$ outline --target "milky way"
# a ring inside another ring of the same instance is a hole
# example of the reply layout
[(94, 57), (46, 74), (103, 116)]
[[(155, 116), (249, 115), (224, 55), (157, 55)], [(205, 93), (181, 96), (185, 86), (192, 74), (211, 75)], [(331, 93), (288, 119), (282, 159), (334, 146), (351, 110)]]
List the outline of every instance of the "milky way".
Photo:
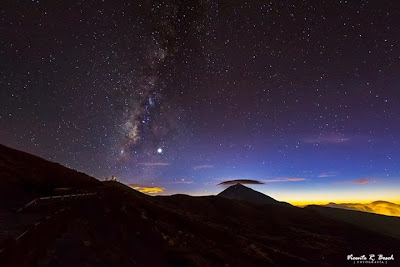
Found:
[[(177, 118), (170, 118), (177, 115), (173, 113), (179, 109), (179, 103), (173, 100), (174, 94), (167, 92), (175, 90), (169, 82), (176, 75), (174, 66), (176, 62), (174, 56), (184, 49), (182, 45), (184, 35), (195, 30), (198, 36), (206, 35), (205, 30), (207, 17), (199, 13), (206, 12), (212, 7), (206, 2), (191, 6), (179, 5), (175, 1), (155, 3), (150, 7), (153, 27), (151, 32), (141, 40), (146, 46), (142, 68), (140, 77), (132, 84), (132, 90), (128, 90), (130, 99), (126, 103), (124, 110), (121, 130), (123, 136), (120, 151), (121, 159), (139, 159), (143, 157), (135, 157), (139, 152), (148, 156), (147, 160), (152, 159), (151, 155), (160, 147), (168, 146), (171, 135), (176, 135), (175, 128), (182, 126), (177, 124)], [(193, 16), (197, 21), (191, 20), (185, 21), (186, 14), (185, 9), (191, 10), (198, 9)], [(199, 45), (204, 37), (199, 38), (194, 36), (193, 40)]]
[(113, 175), (123, 182), (140, 188), (155, 187), (167, 193), (185, 193), (202, 194), (215, 193), (220, 189), (216, 184), (233, 180), (255, 180), (265, 182), (258, 186), (271, 195), (319, 198), (318, 192), (325, 196), (359, 196), (374, 201), (382, 194), (387, 196), (400, 189), (400, 120), (400, 78), (400, 6), (394, 1), (132, 1), (121, 0), (96, 2), (81, 1), (23, 1), (3, 4), (1, 11), (0, 48), (0, 143), (32, 153), (102, 179)]

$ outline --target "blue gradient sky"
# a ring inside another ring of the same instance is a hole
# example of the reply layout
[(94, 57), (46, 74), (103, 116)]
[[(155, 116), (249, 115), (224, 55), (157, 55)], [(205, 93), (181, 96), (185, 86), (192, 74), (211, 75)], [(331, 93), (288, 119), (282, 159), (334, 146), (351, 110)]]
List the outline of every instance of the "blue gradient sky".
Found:
[(254, 188), (284, 201), (396, 200), (400, 187), (400, 7), (396, 1), (274, 1), (266, 3), (259, 1), (194, 1), (183, 4), (178, 1), (128, 1), (120, 0), (94, 4), (87, 2), (68, 2), (24, 1), (16, 5), (7, 5), (2, 13), (4, 26), (0, 31), (0, 144), (23, 150), (89, 174), (100, 179), (114, 175), (122, 182), (144, 187), (150, 186), (164, 188), (162, 193), (215, 194), (224, 189), (215, 184), (232, 179), (270, 180)]

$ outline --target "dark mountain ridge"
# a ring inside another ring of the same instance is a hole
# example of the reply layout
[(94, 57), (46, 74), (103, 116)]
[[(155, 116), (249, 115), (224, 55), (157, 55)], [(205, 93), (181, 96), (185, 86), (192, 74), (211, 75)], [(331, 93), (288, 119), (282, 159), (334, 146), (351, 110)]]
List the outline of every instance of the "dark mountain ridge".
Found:
[(259, 192), (254, 190), (239, 183), (236, 184), (231, 186), (226, 189), (220, 193), (219, 192), (218, 196), (230, 199), (233, 199), (245, 201), (255, 204), (263, 205), (267, 204), (280, 205), (284, 205), (291, 206), (289, 203), (277, 201), (271, 197)]
[(55, 189), (60, 188), (72, 188), (76, 191), (86, 191), (101, 184), (98, 180), (83, 173), (78, 172), (65, 167), (57, 163), (51, 162), (30, 154), (0, 145), (0, 210), (3, 209), (15, 208), (36, 197), (54, 194)]
[(313, 205), (310, 205), (304, 208), (314, 210), (326, 217), (334, 219), (343, 222), (355, 225), (360, 228), (375, 232), (399, 239), (400, 241), (400, 218), (395, 216), (389, 216), (377, 214), (355, 210), (350, 209), (346, 209), (334, 207)]

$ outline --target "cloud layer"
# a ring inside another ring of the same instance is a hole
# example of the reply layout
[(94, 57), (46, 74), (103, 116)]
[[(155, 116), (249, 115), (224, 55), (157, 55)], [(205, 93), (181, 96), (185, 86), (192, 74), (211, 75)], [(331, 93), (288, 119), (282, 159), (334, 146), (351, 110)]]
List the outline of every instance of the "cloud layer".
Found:
[(342, 181), (334, 183), (337, 184), (349, 184), (347, 183), (354, 184), (365, 184), (375, 182), (375, 179), (367, 178), (361, 178), (361, 179), (346, 181)]
[(392, 216), (400, 216), (400, 205), (393, 203), (385, 201), (374, 201), (376, 202), (362, 204), (358, 203), (339, 203), (341, 204), (331, 203), (330, 203), (325, 206), (336, 208), (355, 210), (380, 214)]
[(321, 174), (317, 176), (320, 178), (327, 178), (336, 176), (336, 174), (332, 173), (321, 173)]

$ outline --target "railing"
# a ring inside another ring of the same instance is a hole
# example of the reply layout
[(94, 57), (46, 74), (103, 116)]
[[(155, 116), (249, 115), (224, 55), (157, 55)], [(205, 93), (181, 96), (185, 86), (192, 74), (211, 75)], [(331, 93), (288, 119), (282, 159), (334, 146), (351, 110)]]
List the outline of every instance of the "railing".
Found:
[(56, 199), (60, 200), (78, 198), (88, 196), (96, 195), (98, 193), (96, 192), (92, 193), (74, 194), (63, 195), (59, 195), (43, 197), (40, 197), (32, 200), (22, 207), (17, 210), (17, 212), (20, 212), (29, 207), (38, 203), (39, 202), (41, 202), (49, 200), (56, 200)]
[[(15, 248), (28, 236), (28, 237), (36, 234), (38, 239), (41, 236), (40, 233), (44, 236), (51, 226), (50, 221), (57, 220), (55, 221), (63, 222), (65, 221), (60, 218), (65, 216), (66, 208), (62, 208), (45, 217), (31, 225), (28, 229), (26, 229), (20, 234), (14, 238), (12, 242), (8, 242), (9, 244), (4, 247), (0, 247), (0, 266), (3, 259), (4, 255), (7, 250), (12, 250), (7, 254), (11, 253), (12, 254)], [(40, 197), (32, 200), (22, 207), (17, 210), (18, 213), (28, 208), (33, 205), (37, 204), (40, 202), (45, 202), (59, 200), (72, 200), (84, 197), (97, 195), (97, 191), (92, 193), (73, 194), (61, 195), (50, 196), (44, 197)]]
[[(65, 224), (67, 216), (67, 209), (63, 208), (43, 218), (35, 223), (30, 225), (24, 232), (13, 238), (8, 240), (0, 250), (0, 266), (30, 266), (29, 262), (35, 262), (38, 255), (38, 251), (45, 248), (46, 244), (52, 243), (50, 241), (57, 237), (60, 230)], [(27, 255), (23, 257), (19, 257), (21, 253)], [(39, 238), (42, 242), (38, 242)]]

